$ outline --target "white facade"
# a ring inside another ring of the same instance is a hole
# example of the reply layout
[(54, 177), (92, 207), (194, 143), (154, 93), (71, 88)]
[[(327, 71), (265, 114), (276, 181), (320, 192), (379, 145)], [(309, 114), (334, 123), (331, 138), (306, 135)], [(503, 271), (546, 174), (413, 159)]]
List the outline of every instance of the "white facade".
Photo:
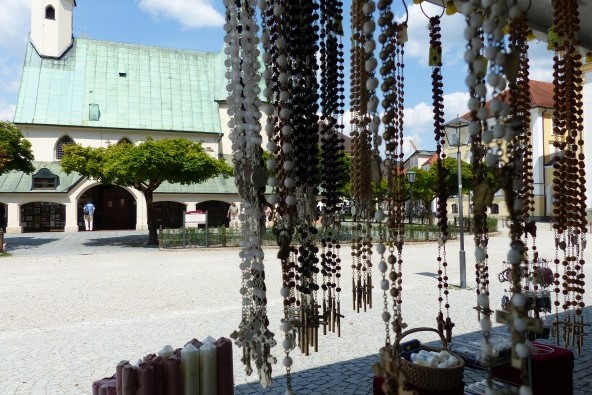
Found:
[(31, 25), (31, 42), (42, 57), (46, 57), (57, 58), (61, 57), (72, 44), (73, 40), (73, 9), (75, 5), (75, 0), (32, 0)]

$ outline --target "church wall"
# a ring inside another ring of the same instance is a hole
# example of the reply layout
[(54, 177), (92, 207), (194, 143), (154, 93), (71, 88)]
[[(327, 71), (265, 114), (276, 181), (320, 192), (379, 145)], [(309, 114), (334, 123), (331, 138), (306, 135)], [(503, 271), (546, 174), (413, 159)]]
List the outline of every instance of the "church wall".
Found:
[(70, 137), (77, 143), (87, 146), (94, 147), (105, 147), (109, 144), (116, 144), (121, 138), (125, 137), (134, 143), (143, 141), (147, 136), (151, 136), (156, 140), (164, 138), (184, 138), (196, 142), (201, 142), (209, 151), (212, 156), (217, 156), (218, 148), (218, 134), (212, 134), (185, 133), (175, 132), (144, 131), (132, 130), (104, 129), (45, 126), (17, 125), (23, 133), (24, 137), (31, 142), (36, 161), (55, 161), (55, 147), (58, 139), (65, 135)]

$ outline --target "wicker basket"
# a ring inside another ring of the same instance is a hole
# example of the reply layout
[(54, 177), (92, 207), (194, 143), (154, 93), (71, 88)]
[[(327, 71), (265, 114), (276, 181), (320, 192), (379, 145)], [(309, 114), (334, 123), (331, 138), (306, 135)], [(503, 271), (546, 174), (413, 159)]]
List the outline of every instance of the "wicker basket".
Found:
[[(406, 382), (419, 389), (430, 391), (443, 391), (452, 390), (460, 387), (463, 380), (465, 362), (462, 358), (455, 354), (450, 353), (460, 361), (458, 366), (447, 368), (434, 368), (413, 363), (401, 357), (401, 369), (405, 377)], [(413, 333), (425, 331), (430, 331), (438, 333), (444, 347), (440, 349), (428, 346), (422, 344), (421, 348), (427, 351), (436, 351), (447, 350), (447, 342), (437, 329), (421, 327), (403, 332), (400, 337), (396, 339), (395, 346), (397, 348), (404, 337)]]

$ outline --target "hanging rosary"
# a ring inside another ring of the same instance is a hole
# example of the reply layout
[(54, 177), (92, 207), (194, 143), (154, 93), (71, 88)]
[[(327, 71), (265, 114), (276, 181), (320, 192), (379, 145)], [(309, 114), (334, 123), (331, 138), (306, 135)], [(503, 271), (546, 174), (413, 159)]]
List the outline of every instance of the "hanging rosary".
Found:
[(321, 163), (321, 177), (322, 203), (321, 220), (322, 224), (321, 253), (321, 273), (323, 277), (322, 289), (323, 293), (322, 315), (324, 319), (323, 332), (327, 335), (327, 330), (341, 334), (341, 310), (340, 297), (341, 287), (340, 282), (341, 274), (340, 241), (341, 219), (340, 210), (342, 203), (340, 196), (345, 177), (343, 170), (344, 153), (343, 122), (344, 93), (343, 46), (341, 39), (343, 32), (342, 22), (343, 17), (341, 0), (321, 0), (320, 62), (321, 66), (321, 117), (320, 121)]
[(479, 2), (469, 1), (463, 5), (463, 13), (466, 17), (467, 25), (464, 32), (467, 45), (464, 57), (469, 67), (469, 72), (466, 79), (466, 84), (469, 89), (470, 98), (468, 104), (470, 115), (470, 122), (468, 128), (471, 139), (471, 152), (474, 190), (473, 211), (475, 254), (475, 265), (477, 301), (477, 315), (482, 329), (483, 339), (481, 351), (482, 361), (488, 370), (487, 380), (488, 386), (491, 390), (493, 378), (490, 363), (493, 349), (489, 341), (492, 325), (490, 316), (493, 312), (490, 308), (489, 297), (488, 248), (487, 209), (493, 201), (494, 190), (486, 181), (488, 166), (498, 164), (496, 159), (492, 154), (487, 152), (487, 147), (483, 140), (483, 136), (489, 112), (485, 105), (486, 101), (487, 90), (484, 79), (487, 72), (487, 60), (484, 55), (483, 26), (484, 11), (480, 6)]
[(283, 298), (284, 316), (281, 321), (281, 329), (284, 334), (282, 345), (285, 354), (282, 362), (286, 370), (286, 394), (293, 394), (291, 375), (292, 360), (290, 353), (297, 345), (299, 313), (296, 306), (298, 295), (296, 291), (297, 266), (296, 262), (297, 250), (292, 244), (294, 229), (295, 206), (294, 185), (289, 181), (294, 167), (291, 135), (292, 130), (291, 123), (290, 77), (291, 72), (287, 54), (289, 27), (284, 20), (286, 1), (274, 0), (276, 1), (259, 1), (259, 7), (262, 12), (262, 42), (264, 50), (263, 57), (265, 68), (263, 75), (265, 86), (263, 93), (268, 102), (263, 107), (268, 119), (265, 128), (268, 139), (267, 148), (271, 155), (267, 162), (267, 171), (274, 175), (268, 178), (268, 185), (273, 190), (267, 201), (273, 208), (273, 228), (279, 248), (278, 256), (282, 269), (282, 286), (279, 292)]
[[(402, 330), (407, 326), (403, 322), (401, 313), (402, 269), (402, 252), (404, 241), (404, 204), (406, 199), (405, 186), (405, 177), (402, 165), (403, 159), (404, 59), (404, 45), (407, 40), (407, 20), (400, 23), (394, 22), (394, 13), (391, 7), (393, 1), (379, 1), (378, 8), (380, 13), (379, 22), (381, 29), (379, 40), (382, 45), (380, 56), (382, 62), (381, 66), (384, 116), (382, 120), (384, 127), (383, 140), (386, 146), (385, 153), (385, 164), (389, 194), (388, 193), (387, 238), (386, 243), (378, 243), (377, 250), (381, 257), (379, 268), (382, 275), (381, 288), (383, 292), (384, 307), (382, 315), (386, 331), (385, 345), (380, 349), (381, 362), (374, 366), (375, 372), (385, 379), (383, 386), (384, 391), (389, 394), (397, 394), (404, 387), (404, 377), (400, 368), (399, 352), (391, 341), (391, 329), (396, 343), (400, 340)], [(392, 314), (388, 308), (389, 296), (392, 300)], [(408, 18), (407, 6), (403, 3)]]
[(242, 319), (238, 330), (231, 335), (237, 345), (243, 349), (242, 361), (246, 368), (246, 373), (250, 375), (253, 369), (250, 363), (254, 362), (263, 388), (271, 383), (272, 364), (276, 362), (271, 353), (271, 348), (275, 345), (274, 334), (269, 331), (268, 327), (266, 286), (263, 260), (264, 256), (261, 246), (262, 236), (265, 231), (264, 207), (265, 203), (264, 195), (267, 176), (262, 160), (260, 114), (258, 59), (259, 53), (254, 4), (249, 1), (232, 1), (225, 1), (226, 12), (225, 37), (227, 58), (226, 62), (229, 94), (228, 98), (233, 158), (235, 173), (235, 181), (241, 197), (243, 213), (241, 215), (243, 238), (240, 251), (242, 278), (240, 293), (243, 297)]
[[(445, 142), (444, 111), (442, 65), (441, 18), (444, 12), (442, 8), (442, 15), (430, 17), (426, 14), (420, 2), (420, 7), (425, 16), (429, 19), (429, 34), (430, 38), (429, 59), (429, 64), (432, 68), (432, 89), (434, 128), (434, 136), (436, 143), (436, 153), (437, 157), (436, 166), (437, 173), (436, 190), (436, 214), (439, 232), (438, 239), (438, 255), (436, 259), (438, 264), (438, 294), (439, 312), (436, 320), (439, 332), (449, 343), (452, 339), (452, 329), (454, 325), (449, 316), (449, 296), (446, 254), (446, 242), (449, 236), (448, 229), (447, 204), (448, 197), (445, 176), (445, 170), (441, 161), (447, 156), (443, 151), (443, 146)], [(442, 307), (443, 301), (446, 314), (445, 319)]]
[(357, 312), (371, 308), (372, 302), (371, 296), (372, 284), (371, 268), (372, 244), (372, 215), (371, 174), (372, 146), (370, 128), (370, 117), (368, 113), (369, 90), (375, 90), (378, 85), (378, 80), (366, 70), (366, 61), (371, 58), (376, 45), (372, 35), (374, 23), (371, 14), (365, 15), (363, 8), (368, 2), (361, 0), (353, 0), (351, 16), (352, 26), (351, 70), (351, 92), (350, 99), (352, 117), (351, 121), (352, 127), (351, 135), (352, 141), (352, 194), (353, 200), (352, 213), (355, 217), (352, 244), (352, 286), (353, 308)]
[[(563, 345), (568, 346), (576, 346), (580, 354), (583, 341), (585, 323), (582, 313), (584, 306), (583, 297), (585, 284), (583, 267), (585, 263), (583, 255), (586, 245), (586, 224), (585, 168), (582, 87), (582, 63), (577, 36), (580, 23), (577, 0), (569, 0), (561, 2), (552, 1), (553, 11), (553, 25), (549, 32), (549, 44), (555, 52), (554, 59), (554, 96), (555, 108), (553, 128), (555, 153), (554, 158), (553, 213), (556, 250), (554, 263), (556, 268), (554, 290), (556, 295), (555, 306), (556, 317), (554, 327), (555, 334), (558, 344), (560, 327), (559, 308), (560, 304), (564, 310), (563, 329)], [(563, 267), (563, 274), (560, 291), (560, 262)], [(559, 292), (563, 293), (563, 305), (560, 301)]]

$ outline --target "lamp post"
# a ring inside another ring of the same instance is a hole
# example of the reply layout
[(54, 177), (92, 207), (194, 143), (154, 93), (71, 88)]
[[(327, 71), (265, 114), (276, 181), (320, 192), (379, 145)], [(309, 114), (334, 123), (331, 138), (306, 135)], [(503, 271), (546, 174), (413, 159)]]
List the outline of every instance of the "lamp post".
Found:
[(416, 171), (409, 170), (406, 172), (406, 176), (407, 180), (410, 184), (410, 193), (409, 214), (409, 224), (412, 224), (412, 207), (413, 201), (412, 186), (415, 180), (416, 175)]
[(462, 119), (457, 116), (457, 117), (445, 125), (445, 131), (449, 146), (457, 148), (458, 197), (460, 241), (459, 261), (460, 267), (460, 289), (466, 289), (466, 259), (464, 247), (464, 231), (463, 208), (462, 178), (461, 171), (461, 160), (460, 145), (468, 145), (469, 135), (468, 130), (466, 130), (468, 122)]

